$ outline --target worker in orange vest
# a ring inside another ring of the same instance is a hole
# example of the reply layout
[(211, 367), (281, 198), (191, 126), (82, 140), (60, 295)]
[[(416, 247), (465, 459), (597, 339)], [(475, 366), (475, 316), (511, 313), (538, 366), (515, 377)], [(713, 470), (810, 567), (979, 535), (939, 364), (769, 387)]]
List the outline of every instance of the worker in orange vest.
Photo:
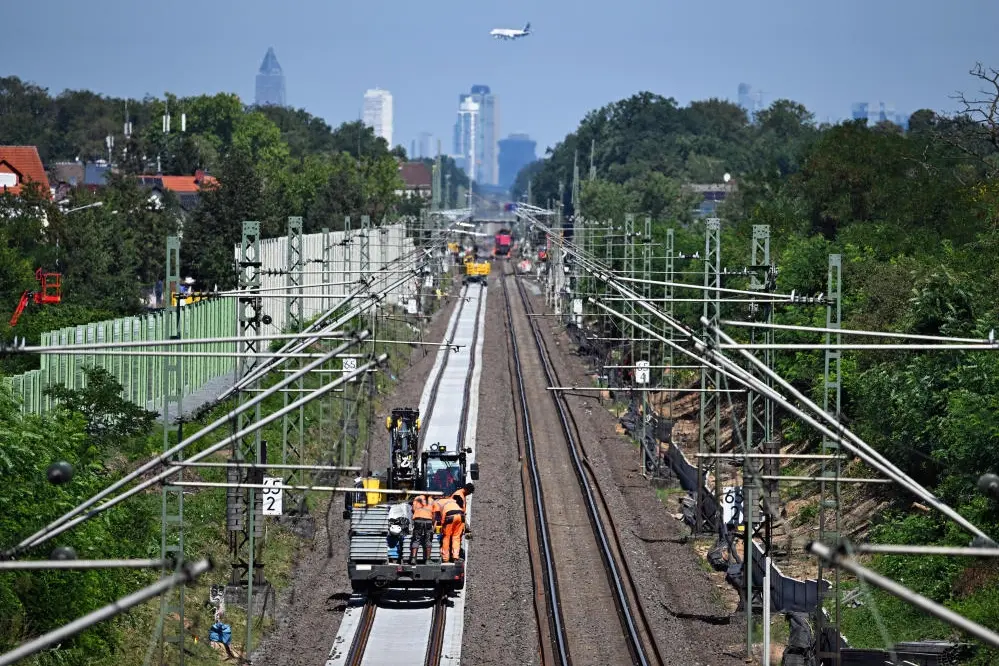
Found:
[(460, 558), (461, 543), (464, 527), (465, 511), (453, 497), (448, 497), (439, 504), (440, 510), (438, 514), (442, 531), (441, 554), (443, 563), (449, 562)]
[(430, 558), (432, 540), (434, 533), (434, 509), (427, 495), (420, 494), (412, 499), (413, 521), (409, 564), (415, 564), (418, 547), (422, 547), (422, 563), (426, 563)]
[(466, 535), (471, 537), (471, 531), (468, 518), (468, 505), (467, 500), (468, 496), (474, 493), (475, 488), (474, 483), (469, 482), (454, 492), (451, 496), (465, 512), (464, 517), (464, 530)]

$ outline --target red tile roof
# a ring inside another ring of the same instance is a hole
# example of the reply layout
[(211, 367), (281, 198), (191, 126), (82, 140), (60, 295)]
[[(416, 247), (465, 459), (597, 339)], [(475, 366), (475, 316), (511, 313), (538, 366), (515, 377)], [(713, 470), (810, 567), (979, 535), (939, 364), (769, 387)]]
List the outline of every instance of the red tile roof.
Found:
[(140, 182), (155, 187), (159, 186), (167, 190), (177, 193), (196, 193), (200, 191), (203, 186), (213, 185), (217, 183), (216, 179), (211, 176), (200, 173), (192, 176), (177, 176), (143, 175), (139, 176)]
[[(0, 184), (0, 192), (5, 191), (18, 196), (23, 191), (23, 185), (30, 181), (40, 184), (46, 197), (51, 195), (49, 182), (43, 165), (36, 147), (32, 146), (0, 146), (0, 173), (14, 174), (17, 183), (11, 186)], [(9, 177), (0, 178), (0, 183), (4, 183)]]
[(426, 188), (428, 189), (432, 187), (432, 174), (430, 169), (424, 162), (405, 162), (400, 165), (400, 175), (404, 183), (406, 189), (417, 189)]

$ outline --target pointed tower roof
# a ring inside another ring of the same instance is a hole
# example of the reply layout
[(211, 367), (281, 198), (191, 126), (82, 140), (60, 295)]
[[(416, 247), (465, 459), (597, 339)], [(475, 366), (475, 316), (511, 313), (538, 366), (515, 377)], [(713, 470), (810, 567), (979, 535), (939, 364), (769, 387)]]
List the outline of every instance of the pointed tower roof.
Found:
[(264, 59), (259, 70), (259, 74), (272, 75), (279, 75), (283, 73), (280, 65), (276, 57), (273, 47), (269, 47)]

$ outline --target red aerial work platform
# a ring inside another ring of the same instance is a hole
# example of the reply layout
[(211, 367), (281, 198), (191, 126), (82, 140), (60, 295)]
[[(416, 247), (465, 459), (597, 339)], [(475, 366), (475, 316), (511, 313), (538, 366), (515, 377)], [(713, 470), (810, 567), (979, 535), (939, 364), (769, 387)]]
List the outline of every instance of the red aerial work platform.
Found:
[(31, 300), (38, 304), (52, 304), (61, 302), (61, 273), (45, 272), (40, 268), (34, 273), (40, 289), (36, 291), (24, 291), (9, 323), (13, 328)]

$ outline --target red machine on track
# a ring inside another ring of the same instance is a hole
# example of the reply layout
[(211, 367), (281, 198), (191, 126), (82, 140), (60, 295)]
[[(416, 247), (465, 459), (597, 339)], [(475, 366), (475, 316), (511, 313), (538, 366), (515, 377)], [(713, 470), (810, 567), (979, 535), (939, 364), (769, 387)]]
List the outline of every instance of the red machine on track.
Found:
[(503, 228), (495, 236), (493, 254), (494, 257), (509, 257), (510, 251), (513, 243), (511, 230)]
[(40, 289), (36, 291), (24, 291), (9, 323), (11, 327), (15, 326), (25, 309), (32, 300), (37, 304), (55, 304), (61, 302), (61, 273), (45, 272), (40, 268), (34, 273)]

